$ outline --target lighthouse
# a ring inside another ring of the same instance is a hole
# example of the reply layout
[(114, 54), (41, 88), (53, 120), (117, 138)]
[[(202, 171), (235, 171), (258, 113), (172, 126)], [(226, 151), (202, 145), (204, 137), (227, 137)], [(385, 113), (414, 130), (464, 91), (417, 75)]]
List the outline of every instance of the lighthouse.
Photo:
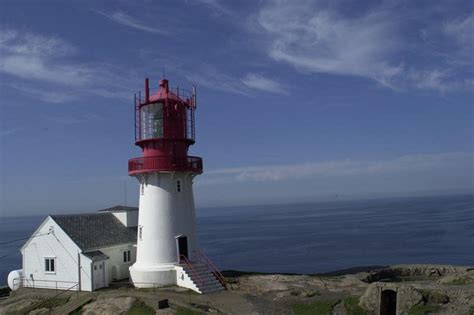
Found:
[(137, 233), (137, 252), (136, 261), (130, 268), (130, 279), (136, 287), (153, 287), (174, 284), (192, 289), (200, 293), (214, 292), (224, 288), (223, 278), (209, 258), (199, 251), (196, 236), (196, 219), (193, 192), (193, 179), (203, 171), (202, 158), (188, 155), (189, 147), (195, 143), (196, 88), (191, 91), (170, 88), (168, 80), (164, 79), (160, 80), (157, 89), (150, 88), (149, 80), (145, 79), (145, 91), (135, 95), (135, 144), (141, 148), (143, 156), (130, 159), (128, 163), (129, 175), (135, 177), (139, 184), (139, 209)]

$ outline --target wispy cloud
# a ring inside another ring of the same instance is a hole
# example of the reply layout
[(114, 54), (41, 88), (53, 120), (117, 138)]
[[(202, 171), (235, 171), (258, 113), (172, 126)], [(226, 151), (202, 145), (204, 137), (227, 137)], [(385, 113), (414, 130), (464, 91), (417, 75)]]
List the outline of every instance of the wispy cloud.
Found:
[(186, 79), (194, 84), (218, 91), (227, 92), (244, 95), (250, 95), (250, 91), (242, 82), (239, 78), (227, 74), (223, 72), (214, 66), (209, 64), (207, 64), (195, 68), (193, 72), (177, 69), (177, 71), (182, 73), (186, 78)]
[(273, 38), (268, 51), (270, 56), (275, 60), (289, 63), (303, 70), (308, 71), (344, 75), (353, 75), (371, 78), (383, 84), (389, 84), (392, 77), (398, 75), (401, 70), (400, 65), (387, 62), (386, 57), (398, 44), (393, 22), (387, 15), (381, 12), (374, 12), (355, 18), (345, 18), (337, 13), (329, 10), (319, 10), (308, 4), (299, 3), (298, 5), (274, 0), (270, 5), (261, 10), (258, 17), (259, 24)]
[(44, 116), (44, 119), (47, 120), (60, 124), (65, 125), (71, 125), (84, 123), (97, 120), (100, 118), (97, 114), (91, 113), (85, 113), (87, 114), (77, 115), (55, 115), (57, 116), (52, 115)]
[(299, 164), (260, 166), (253, 166), (234, 168), (230, 168), (207, 171), (205, 176), (209, 177), (201, 182), (209, 184), (231, 182), (283, 181), (293, 179), (302, 179), (312, 177), (347, 177), (360, 176), (364, 178), (368, 176), (378, 176), (390, 174), (401, 173), (415, 174), (418, 172), (448, 169), (462, 165), (464, 167), (474, 167), (472, 163), (474, 156), (472, 153), (456, 153), (429, 154), (407, 155), (390, 160), (368, 161), (358, 161), (349, 159)]
[(259, 74), (253, 73), (249, 73), (241, 80), (244, 85), (250, 88), (267, 92), (281, 94), (287, 94), (287, 91), (283, 85), (276, 81), (265, 77)]
[(230, 14), (230, 10), (226, 7), (224, 6), (220, 0), (193, 0), (197, 3), (205, 5), (209, 7), (216, 13), (219, 15), (228, 14)]
[(158, 34), (164, 35), (168, 35), (168, 32), (162, 29), (154, 27), (149, 26), (143, 23), (131, 16), (125, 13), (121, 12), (115, 12), (110, 14), (99, 11), (95, 11), (99, 14), (102, 15), (119, 24), (142, 31)]
[[(387, 10), (383, 7), (372, 8), (364, 13), (349, 16), (327, 6), (321, 6), (319, 2), (303, 1), (296, 3), (275, 0), (267, 2), (258, 13), (256, 20), (266, 38), (268, 55), (274, 60), (292, 65), (301, 71), (361, 77), (373, 80), (385, 86), (395, 89), (418, 88), (444, 91), (464, 86), (462, 79), (452, 84), (455, 77), (451, 75), (454, 71), (449, 65), (439, 64), (430, 68), (424, 68), (417, 64), (408, 64), (403, 55), (407, 50), (407, 38), (403, 33), (404, 23), (408, 23), (403, 14), (397, 14), (395, 9)], [(451, 34), (466, 46), (472, 47), (472, 16), (465, 19), (451, 21), (445, 25), (445, 32)]]
[(219, 91), (249, 96), (255, 95), (255, 91), (261, 91), (280, 94), (288, 94), (288, 90), (279, 82), (256, 73), (249, 73), (242, 77), (237, 75), (233, 76), (210, 64), (204, 64), (206, 65), (195, 66), (194, 71), (190, 72), (187, 67), (179, 66), (174, 70), (180, 73), (188, 80), (194, 84), (218, 91)]
[(77, 99), (77, 95), (73, 93), (69, 93), (56, 90), (52, 89), (44, 89), (25, 84), (17, 83), (7, 83), (2, 85), (14, 89), (20, 92), (49, 103), (55, 103), (57, 104), (75, 100)]
[(63, 61), (59, 61), (60, 58), (72, 53), (76, 50), (69, 44), (60, 39), (31, 33), (22, 33), (10, 30), (0, 31), (0, 72), (16, 76), (24, 79), (43, 80), (56, 83), (66, 83), (72, 85), (81, 85), (90, 80), (95, 70), (85, 65), (76, 63), (72, 64)]
[(3, 85), (23, 92), (28, 95), (32, 95), (44, 101), (54, 103), (60, 103), (74, 100), (80, 95), (98, 95), (106, 97), (121, 98), (125, 96), (119, 92), (110, 94), (109, 90), (122, 91), (125, 86), (121, 75), (104, 64), (100, 63), (85, 63), (77, 61), (78, 50), (71, 44), (57, 37), (25, 32), (20, 32), (13, 30), (0, 30), (0, 72), (18, 80), (4, 80)]
[(474, 26), (474, 13), (464, 18), (460, 18), (447, 21), (444, 25), (444, 31), (447, 35), (451, 36), (461, 44), (467, 48), (468, 47), (472, 48), (474, 44), (474, 32), (473, 34)]
[(17, 133), (24, 130), (24, 128), (20, 127), (16, 127), (12, 128), (8, 128), (3, 130), (0, 130), (0, 135), (1, 137), (5, 136), (9, 136)]

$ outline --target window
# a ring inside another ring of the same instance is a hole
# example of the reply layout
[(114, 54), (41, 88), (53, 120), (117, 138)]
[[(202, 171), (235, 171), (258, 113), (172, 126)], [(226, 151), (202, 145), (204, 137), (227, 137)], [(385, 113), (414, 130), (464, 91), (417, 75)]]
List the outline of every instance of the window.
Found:
[(141, 139), (163, 138), (163, 103), (154, 103), (142, 107), (140, 111), (141, 111)]
[(126, 263), (130, 262), (131, 260), (131, 254), (130, 250), (125, 250), (127, 251), (123, 251), (123, 262)]
[(181, 182), (182, 181), (178, 180), (176, 182), (177, 187), (176, 185), (177, 192), (181, 192)]
[(45, 258), (45, 272), (50, 273), (55, 273), (55, 258)]
[(142, 240), (142, 234), (143, 226), (139, 226), (139, 240)]

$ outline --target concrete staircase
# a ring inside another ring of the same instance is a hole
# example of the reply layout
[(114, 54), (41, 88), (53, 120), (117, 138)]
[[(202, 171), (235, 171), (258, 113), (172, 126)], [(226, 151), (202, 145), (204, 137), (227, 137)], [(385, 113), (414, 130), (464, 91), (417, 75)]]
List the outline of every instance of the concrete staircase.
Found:
[(180, 266), (183, 270), (185, 274), (189, 279), (184, 279), (192, 282), (193, 286), (190, 288), (197, 292), (202, 294), (206, 294), (225, 290), (225, 287), (223, 285), (205, 263), (188, 263), (186, 264), (181, 264)]

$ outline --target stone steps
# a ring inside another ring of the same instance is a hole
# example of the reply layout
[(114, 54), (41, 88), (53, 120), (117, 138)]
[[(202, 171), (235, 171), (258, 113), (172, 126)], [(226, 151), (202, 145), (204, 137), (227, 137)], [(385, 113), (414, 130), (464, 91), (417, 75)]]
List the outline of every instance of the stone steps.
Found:
[(224, 286), (220, 282), (213, 273), (213, 272), (209, 270), (207, 266), (203, 264), (195, 263), (197, 264), (193, 264), (192, 268), (188, 265), (184, 265), (182, 266), (184, 270), (199, 290), (201, 294), (206, 294), (225, 290)]

